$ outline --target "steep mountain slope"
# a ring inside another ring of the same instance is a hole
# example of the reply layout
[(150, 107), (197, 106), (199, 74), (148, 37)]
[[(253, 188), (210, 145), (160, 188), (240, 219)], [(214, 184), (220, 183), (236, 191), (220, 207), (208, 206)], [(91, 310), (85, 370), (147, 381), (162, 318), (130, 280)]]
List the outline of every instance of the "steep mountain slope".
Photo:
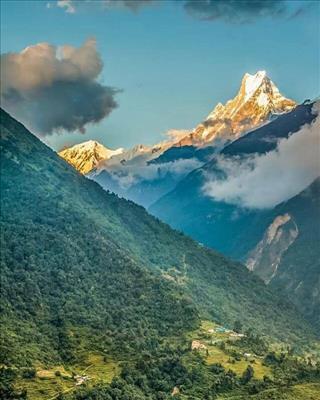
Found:
[(204, 160), (208, 154), (212, 152), (211, 148), (206, 151), (196, 151), (195, 156), (179, 157), (175, 159), (161, 161), (161, 155), (166, 147), (160, 146), (154, 147), (152, 151), (148, 147), (138, 146), (130, 151), (126, 152), (119, 156), (114, 157), (100, 164), (97, 169), (88, 174), (88, 177), (95, 180), (104, 188), (145, 207), (147, 207), (168, 191), (172, 190), (182, 177), (186, 176), (189, 172), (203, 164)]
[(240, 138), (224, 148), (221, 152), (225, 155), (231, 156), (236, 155), (245, 155), (257, 153), (264, 153), (274, 150), (279, 139), (288, 137), (291, 134), (298, 131), (302, 125), (311, 123), (315, 119), (317, 114), (314, 110), (314, 106), (317, 102), (305, 102), (305, 103), (297, 106), (290, 112), (286, 114), (278, 116), (276, 119), (268, 124), (250, 132)]
[(267, 221), (272, 221), (266, 229), (263, 236), (255, 248), (248, 257), (247, 266), (272, 286), (286, 292), (299, 309), (319, 328), (320, 324), (320, 252), (319, 248), (320, 238), (320, 177), (306, 189), (295, 197), (271, 210), (268, 216), (256, 222), (265, 226)]
[[(5, 112), (1, 111), (1, 308), (2, 319), (1, 363), (27, 366), (35, 360), (45, 363), (60, 362), (72, 362), (88, 350), (104, 349), (108, 353), (117, 353), (137, 351), (141, 340), (156, 340), (160, 336), (175, 334), (196, 325), (198, 317), (195, 308), (178, 287), (146, 269), (143, 262), (126, 250), (124, 243), (134, 239), (122, 226), (121, 217), (117, 215), (119, 207), (125, 209), (126, 205), (114, 196), (106, 194), (100, 187), (77, 173), (54, 153)], [(133, 218), (139, 218), (140, 209), (132, 209)], [(129, 213), (132, 207), (128, 203)]]
[(254, 128), (268, 121), (273, 114), (279, 114), (288, 112), (297, 105), (294, 101), (286, 98), (280, 94), (279, 90), (266, 74), (266, 71), (259, 71), (253, 75), (246, 73), (243, 78), (239, 92), (234, 99), (230, 100), (223, 106), (220, 102), (209, 115), (204, 122), (200, 124), (187, 136), (178, 143), (185, 146), (191, 144), (202, 145), (221, 139), (226, 140), (230, 139), (235, 140), (245, 132)]
[(189, 146), (175, 146), (171, 147), (158, 157), (150, 161), (149, 164), (162, 164), (182, 160), (190, 159), (194, 158), (204, 163), (210, 160), (217, 151), (217, 146), (198, 147), (190, 145)]
[(194, 157), (200, 160), (206, 156), (206, 161), (218, 151), (227, 146), (229, 142), (234, 141), (249, 131), (254, 130), (259, 126), (266, 124), (280, 115), (288, 112), (296, 107), (296, 103), (292, 100), (285, 98), (267, 75), (265, 71), (259, 71), (253, 75), (246, 73), (243, 78), (241, 84), (238, 94), (224, 105), (219, 103), (203, 122), (199, 124), (196, 128), (184, 136), (165, 151), (157, 158), (153, 162), (157, 163), (168, 162), (184, 158), (185, 156), (189, 158)]
[(210, 250), (206, 249), (147, 214), (144, 209), (104, 191), (98, 184), (83, 177), (5, 112), (1, 110), (1, 187), (2, 309), (3, 354), (2, 363), (26, 365), (36, 359), (47, 363), (61, 359), (68, 362), (88, 348), (98, 349), (119, 355), (136, 351), (146, 341), (151, 344), (162, 336), (181, 334), (197, 324), (199, 314), (229, 324), (240, 318), (244, 326), (253, 328), (258, 332), (287, 341), (305, 341), (311, 334), (310, 328), (291, 305), (279, 297), (243, 266), (230, 261)]
[[(102, 170), (97, 176), (93, 173), (87, 175), (94, 180), (107, 190), (117, 194), (119, 196), (131, 200), (137, 204), (143, 205), (145, 207), (151, 204), (159, 198), (163, 194), (171, 190), (176, 185), (180, 178), (166, 170), (162, 172), (161, 170), (153, 169), (150, 168), (150, 174), (153, 174), (153, 179), (148, 179), (138, 180), (136, 176), (130, 174), (130, 172), (126, 173), (126, 172), (114, 174), (107, 170)], [(146, 167), (145, 166), (141, 172), (143, 173)]]
[[(216, 201), (204, 195), (203, 188), (208, 174), (221, 174), (217, 166), (216, 158), (201, 167), (193, 171), (177, 185), (175, 189), (161, 198), (149, 208), (152, 214), (167, 222), (205, 244), (237, 259), (244, 259), (248, 251), (254, 247), (263, 230), (258, 224), (251, 223), (255, 218), (260, 216), (264, 212), (247, 209), (220, 201)], [(308, 124), (315, 120), (316, 115), (313, 111), (313, 104), (298, 105), (294, 110), (277, 118), (267, 125), (249, 133), (231, 144), (222, 150), (222, 155), (226, 157), (243, 157), (254, 154), (260, 154), (274, 150), (279, 139), (288, 137), (292, 133), (298, 131), (303, 124)]]
[[(273, 209), (263, 209), (245, 208), (238, 205), (215, 200), (204, 195), (203, 187), (209, 173), (223, 178), (223, 174), (219, 169), (217, 162), (213, 160), (201, 168), (192, 172), (170, 193), (165, 196), (149, 209), (155, 215), (205, 244), (216, 249), (233, 258), (247, 262), (250, 269), (254, 269), (266, 281), (286, 292), (315, 325), (319, 325), (317, 313), (319, 298), (319, 264), (317, 260), (320, 258), (317, 242), (319, 235), (315, 221), (319, 221), (318, 190), (306, 190), (312, 196), (306, 196), (304, 192), (299, 196)], [(226, 159), (234, 157), (240, 158), (256, 154), (267, 153), (275, 149), (279, 139), (299, 130), (302, 125), (315, 121), (314, 104), (304, 104), (289, 113), (279, 117), (271, 123), (252, 132), (234, 142), (221, 152)], [(297, 288), (300, 283), (301, 293)], [(277, 272), (272, 279), (277, 267)]]
[(109, 149), (97, 142), (92, 140), (78, 144), (63, 150), (59, 152), (59, 155), (76, 168), (80, 172), (84, 174), (89, 172), (96, 167), (102, 160), (106, 160), (112, 157), (123, 153), (124, 149), (121, 148), (114, 150)]

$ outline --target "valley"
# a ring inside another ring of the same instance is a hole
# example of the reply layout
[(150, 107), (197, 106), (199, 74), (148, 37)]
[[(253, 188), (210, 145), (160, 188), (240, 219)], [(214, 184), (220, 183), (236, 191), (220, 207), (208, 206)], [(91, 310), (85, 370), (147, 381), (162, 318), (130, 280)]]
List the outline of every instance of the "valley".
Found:
[(320, 64), (320, 1), (305, 0), (0, 0), (1, 24), (0, 97), (0, 400), (320, 400)]
[[(3, 333), (1, 371), (6, 393), (37, 400), (42, 396), (72, 399), (108, 398), (120, 390), (123, 396), (139, 397), (146, 393), (171, 393), (176, 386), (189, 395), (202, 398), (203, 393), (219, 393), (225, 390), (211, 379), (228, 380), (228, 391), (236, 389), (248, 391), (246, 374), (255, 374), (259, 392), (270, 386), (281, 386), (285, 374), (291, 387), (294, 381), (290, 377), (302, 368), (312, 382), (317, 381), (316, 351), (318, 344), (316, 332), (287, 300), (271, 289), (244, 267), (201, 245), (149, 215), (143, 208), (104, 191), (100, 186), (78, 173), (5, 112), (1, 110), (2, 182), (1, 188), (2, 238), (6, 250), (3, 255), (2, 294), (5, 306), (2, 316)], [(269, 347), (278, 343), (273, 360), (279, 372), (270, 371), (271, 366), (262, 362), (267, 356)], [(231, 341), (232, 329), (239, 319), (245, 332), (241, 340)], [(307, 352), (312, 355), (312, 364), (307, 365), (303, 355)], [(198, 341), (203, 348), (191, 352), (192, 343)], [(22, 254), (17, 250), (19, 241), (27, 243)], [(271, 384), (262, 379), (268, 373), (275, 377)], [(47, 195), (55, 188), (60, 188), (55, 197)], [(295, 347), (294, 357), (288, 350)]]

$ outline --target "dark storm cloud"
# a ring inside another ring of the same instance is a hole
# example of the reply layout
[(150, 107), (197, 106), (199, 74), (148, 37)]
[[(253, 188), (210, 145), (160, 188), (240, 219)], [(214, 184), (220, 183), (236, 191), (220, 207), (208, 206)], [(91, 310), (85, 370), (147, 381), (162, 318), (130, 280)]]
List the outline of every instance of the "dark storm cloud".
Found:
[(97, 80), (103, 66), (100, 56), (96, 49), (96, 43), (94, 39), (89, 39), (81, 47), (63, 46), (58, 48), (47, 43), (41, 43), (28, 47), (19, 53), (8, 53), (1, 55), (1, 102), (3, 107), (31, 129), (43, 136), (51, 134), (56, 131), (63, 130), (84, 132), (86, 124), (98, 122), (108, 115), (117, 105), (114, 97), (116, 90), (101, 84)]

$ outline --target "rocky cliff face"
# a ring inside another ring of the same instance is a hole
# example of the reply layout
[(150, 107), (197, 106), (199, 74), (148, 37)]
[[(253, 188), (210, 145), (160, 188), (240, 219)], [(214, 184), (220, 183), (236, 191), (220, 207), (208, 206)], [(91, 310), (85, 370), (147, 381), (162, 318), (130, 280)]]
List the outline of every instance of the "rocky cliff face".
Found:
[(249, 270), (251, 270), (258, 274), (267, 284), (276, 276), (279, 264), (280, 264), (282, 256), (288, 249), (296, 239), (299, 233), (298, 228), (292, 216), (287, 213), (286, 214), (277, 216), (269, 226), (265, 233), (263, 238), (250, 254), (246, 264)]

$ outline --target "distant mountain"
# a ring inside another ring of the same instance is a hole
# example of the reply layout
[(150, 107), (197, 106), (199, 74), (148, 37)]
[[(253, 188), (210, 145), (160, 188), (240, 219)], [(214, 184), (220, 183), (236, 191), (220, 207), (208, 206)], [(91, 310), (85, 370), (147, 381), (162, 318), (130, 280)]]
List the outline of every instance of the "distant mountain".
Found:
[(224, 148), (221, 153), (228, 156), (234, 156), (266, 153), (275, 149), (279, 140), (282, 138), (287, 138), (291, 134), (298, 131), (303, 125), (312, 123), (318, 114), (314, 111), (314, 105), (320, 102), (308, 102), (296, 106), (291, 112), (279, 116), (270, 123), (248, 133)]
[(91, 140), (78, 144), (60, 151), (59, 155), (63, 158), (80, 172), (86, 174), (92, 170), (97, 167), (100, 162), (111, 158), (116, 155), (122, 154), (125, 150), (123, 148), (119, 148), (115, 150), (108, 149), (104, 146), (96, 141)]
[(217, 152), (249, 131), (269, 122), (273, 119), (293, 109), (297, 105), (295, 101), (285, 98), (267, 75), (265, 71), (258, 71), (255, 75), (245, 74), (238, 93), (234, 99), (230, 100), (223, 106), (220, 102), (203, 122), (199, 124), (196, 128), (185, 135), (165, 151), (157, 158), (151, 162), (155, 163), (169, 162), (179, 159), (195, 157), (200, 160), (206, 161)]
[(145, 345), (149, 354), (164, 337), (179, 336), (196, 327), (200, 316), (228, 324), (240, 319), (244, 327), (252, 327), (258, 332), (289, 342), (302, 342), (313, 336), (310, 328), (294, 307), (267, 287), (241, 264), (231, 262), (213, 251), (205, 248), (151, 216), (143, 208), (105, 192), (98, 184), (79, 174), (7, 113), (1, 110), (1, 303), (2, 319), (1, 364), (27, 366), (37, 361), (47, 364), (60, 362), (71, 363), (86, 351), (98, 351), (121, 360), (131, 354), (138, 354)]
[[(294, 198), (287, 202), (288, 210), (282, 204), (273, 209), (257, 209), (244, 207), (239, 204), (230, 204), (223, 201), (218, 201), (205, 195), (203, 188), (208, 176), (215, 176), (219, 179), (224, 180), (224, 172), (220, 170), (215, 158), (202, 167), (192, 172), (178, 184), (176, 188), (150, 207), (151, 213), (208, 246), (217, 249), (226, 255), (238, 260), (247, 261), (250, 268), (255, 270), (266, 282), (281, 286), (280, 282), (286, 287), (284, 283), (285, 279), (280, 279), (281, 274), (271, 279), (276, 267), (280, 263), (286, 263), (295, 248), (299, 248), (299, 258), (295, 258), (299, 264), (292, 268), (300, 268), (299, 273), (307, 267), (310, 274), (305, 271), (305, 278), (309, 280), (311, 275), (315, 287), (305, 284), (310, 292), (310, 296), (305, 296), (307, 303), (303, 302), (302, 290), (305, 286), (301, 282), (301, 296), (297, 295), (295, 299), (300, 309), (308, 315), (314, 324), (318, 325), (318, 320), (315, 316), (315, 311), (320, 297), (318, 283), (319, 275), (316, 257), (320, 258), (318, 247), (315, 238), (317, 238), (315, 222), (319, 220), (317, 209), (317, 190), (312, 190), (312, 197), (305, 197), (304, 191), (299, 197), (300, 201)], [(317, 115), (314, 111), (314, 103), (297, 106), (294, 110), (247, 134), (223, 149), (221, 153), (225, 160), (232, 159), (245, 160), (256, 154), (264, 154), (276, 149), (279, 139), (288, 137), (299, 130), (303, 125), (313, 123)], [(299, 222), (300, 228), (290, 208), (292, 204), (296, 204), (295, 214), (299, 215), (305, 213), (305, 223)], [(295, 277), (291, 279), (286, 272), (288, 289), (285, 293), (292, 295), (289, 288), (295, 287), (298, 283)], [(303, 227), (305, 232), (302, 237), (299, 233)], [(283, 234), (282, 239), (278, 241), (280, 230)], [(295, 276), (300, 276), (297, 272), (291, 272)], [(310, 299), (311, 293), (316, 299)], [(303, 237), (309, 238), (303, 242)], [(294, 265), (291, 258), (290, 265)], [(311, 250), (313, 255), (308, 256)], [(304, 205), (302, 199), (306, 200)]]
[(219, 103), (208, 116), (205, 121), (200, 124), (188, 135), (180, 140), (179, 145), (202, 145), (212, 143), (218, 139), (229, 140), (234, 140), (240, 137), (244, 133), (268, 121), (272, 116), (288, 112), (296, 106), (296, 102), (292, 100), (285, 98), (267, 75), (265, 71), (259, 71), (253, 75), (246, 73), (243, 78), (239, 92), (234, 99), (230, 100), (224, 105)]
[[(260, 228), (249, 223), (256, 214), (255, 210), (239, 208), (239, 206), (217, 201), (204, 195), (203, 188), (208, 174), (221, 174), (215, 158), (198, 169), (194, 170), (179, 183), (174, 190), (165, 195), (149, 208), (151, 212), (174, 227), (183, 231), (203, 243), (235, 258), (243, 259), (248, 251), (254, 247), (256, 238), (260, 233)], [(303, 124), (308, 124), (315, 120), (316, 115), (313, 111), (313, 103), (298, 106), (290, 112), (280, 116), (276, 119), (239, 139), (223, 149), (222, 154), (226, 157), (243, 157), (255, 154), (262, 154), (275, 149), (279, 139), (288, 137), (292, 133), (298, 131)], [(242, 230), (246, 225), (246, 233)], [(253, 229), (252, 235), (249, 233)]]
[[(186, 175), (192, 170), (202, 165), (207, 160), (207, 156), (212, 153), (213, 149), (197, 149), (195, 156), (192, 149), (190, 152), (190, 157), (186, 156), (180, 157), (181, 153), (176, 157), (171, 157), (177, 147), (171, 147), (170, 142), (163, 142), (153, 146), (147, 146), (139, 145), (117, 156), (101, 162), (97, 168), (91, 171), (87, 176), (96, 181), (104, 188), (146, 207), (153, 203), (164, 194), (173, 189), (180, 179)], [(172, 150), (169, 157), (162, 159), (161, 155), (166, 153), (166, 149)]]
[(103, 160), (100, 164), (95, 171), (91, 171), (95, 174), (97, 174), (102, 170), (109, 170), (116, 169), (117, 167), (121, 168), (123, 166), (132, 165), (130, 166), (141, 165), (157, 157), (171, 145), (164, 142), (152, 146), (148, 146), (141, 144), (136, 145), (132, 148), (125, 150), (120, 154), (108, 159)]
[(120, 168), (125, 165), (141, 165), (159, 156), (168, 148), (173, 144), (165, 141), (152, 146), (147, 146), (139, 144), (130, 149), (119, 148), (114, 150), (112, 150), (93, 140), (89, 140), (89, 141), (81, 143), (65, 149), (61, 150), (58, 154), (77, 169), (77, 170), (85, 175), (91, 173), (94, 175), (98, 174), (101, 170), (116, 169), (118, 167)]
[[(267, 123), (274, 118), (295, 108), (296, 103), (284, 97), (263, 70), (254, 75), (244, 74), (238, 95), (223, 106), (220, 102), (204, 121), (191, 131), (177, 131), (167, 140), (152, 146), (147, 146), (140, 144), (110, 157), (98, 157), (98, 161), (90, 164), (86, 160), (88, 155), (80, 156), (75, 152), (73, 164), (76, 168), (101, 184), (105, 189), (113, 191), (121, 196), (147, 207), (174, 188), (181, 179), (194, 169), (209, 161), (213, 156), (228, 144), (256, 127)], [(63, 158), (72, 163), (68, 148), (60, 154)], [(86, 169), (82, 168), (85, 162)]]
[(220, 148), (216, 146), (197, 147), (192, 145), (186, 145), (184, 146), (175, 146), (171, 147), (160, 155), (160, 156), (148, 162), (148, 164), (163, 164), (171, 162), (179, 161), (180, 160), (195, 159), (199, 161), (204, 163), (208, 161)]

